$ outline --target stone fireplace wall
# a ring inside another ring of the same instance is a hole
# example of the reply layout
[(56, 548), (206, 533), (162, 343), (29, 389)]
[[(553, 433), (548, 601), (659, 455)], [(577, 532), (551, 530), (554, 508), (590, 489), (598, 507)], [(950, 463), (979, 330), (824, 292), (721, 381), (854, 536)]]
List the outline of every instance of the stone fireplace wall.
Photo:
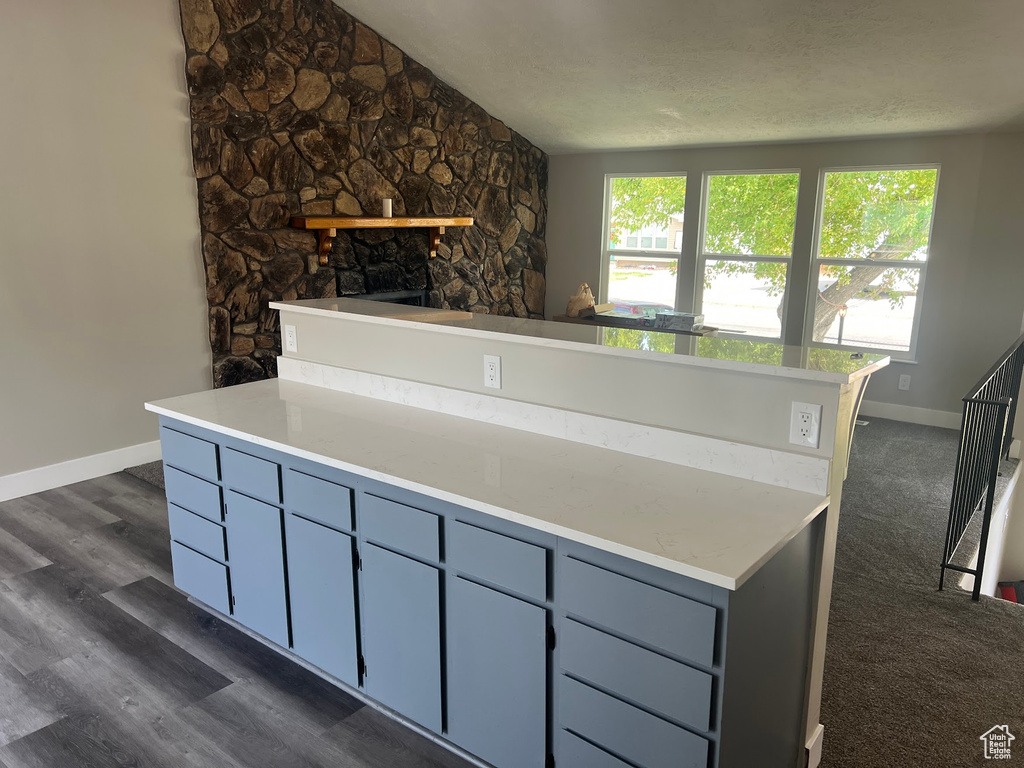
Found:
[[(277, 313), (268, 309), (269, 301), (427, 288), (433, 306), (526, 317), (542, 317), (544, 302), (547, 155), (329, 0), (180, 0), (192, 125), (192, 144), (206, 274), (215, 386), (223, 386), (274, 376), (281, 343)], [(379, 216), (385, 198), (394, 198), (394, 215), (455, 215), (476, 217), (475, 227), (448, 229), (436, 260), (429, 260), (426, 230), (338, 231), (328, 267), (318, 265), (315, 234), (290, 228), (291, 215)]]

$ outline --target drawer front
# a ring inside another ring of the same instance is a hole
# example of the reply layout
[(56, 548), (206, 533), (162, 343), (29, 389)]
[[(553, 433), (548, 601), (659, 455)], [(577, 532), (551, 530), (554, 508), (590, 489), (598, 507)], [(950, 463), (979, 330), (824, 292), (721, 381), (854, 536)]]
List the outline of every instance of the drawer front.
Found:
[(166, 495), (168, 502), (200, 515), (216, 522), (222, 521), (221, 493), (220, 487), (171, 467), (165, 467), (165, 481)]
[(176, 541), (220, 561), (225, 561), (227, 557), (225, 531), (223, 527), (173, 504), (169, 504), (168, 509), (171, 538)]
[(174, 583), (178, 588), (225, 615), (230, 612), (230, 603), (228, 591), (227, 567), (176, 542), (171, 542), (171, 549)]
[(539, 600), (545, 600), (547, 596), (547, 549), (459, 522), (455, 522), (450, 528), (447, 561), (461, 571)]
[(218, 448), (216, 444), (161, 426), (160, 431), (161, 448), (163, 461), (167, 464), (212, 480), (219, 480), (218, 461)]
[(708, 763), (709, 743), (706, 739), (567, 677), (561, 677), (559, 683), (561, 687), (559, 713), (560, 725), (644, 768), (706, 768)]
[(633, 768), (612, 755), (567, 731), (561, 729), (558, 736), (558, 752), (556, 756), (556, 765), (560, 768)]
[(222, 452), (222, 467), (224, 483), (232, 488), (250, 496), (276, 504), (281, 503), (280, 467), (276, 463), (259, 458), (228, 448)]
[(285, 503), (291, 510), (308, 519), (336, 528), (350, 532), (353, 528), (353, 518), (352, 489), (294, 470), (288, 470), (285, 481)]
[(711, 675), (568, 619), (562, 623), (560, 662), (563, 670), (623, 697), (689, 726), (708, 732), (710, 724), (712, 681)]
[(367, 494), (363, 496), (360, 514), (360, 523), (365, 538), (427, 560), (438, 561), (440, 556), (440, 519), (437, 515), (421, 510)]
[(561, 606), (568, 612), (623, 634), (708, 667), (713, 665), (716, 616), (715, 608), (568, 557), (561, 557), (559, 586)]

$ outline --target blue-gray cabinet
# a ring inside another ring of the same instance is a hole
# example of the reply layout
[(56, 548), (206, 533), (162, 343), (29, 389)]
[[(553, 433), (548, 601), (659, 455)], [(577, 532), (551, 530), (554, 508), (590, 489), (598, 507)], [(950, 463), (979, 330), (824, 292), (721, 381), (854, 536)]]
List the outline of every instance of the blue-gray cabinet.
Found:
[(293, 651), (322, 670), (355, 687), (359, 685), (356, 613), (355, 560), (355, 544), (352, 536), (291, 514), (286, 516), (286, 534), (287, 564)]
[(361, 612), (363, 632), (364, 686), (368, 694), (390, 708), (436, 733), (442, 731), (441, 690), (441, 631), (440, 574), (437, 568), (368, 543), (362, 550), (362, 591)]
[(638, 768), (799, 768), (804, 764), (803, 720), (817, 522), (802, 532), (734, 592), (624, 557), (219, 433), (166, 419), (161, 423), (175, 584), (184, 592), (414, 722), (498, 768)]
[(543, 608), (461, 578), (450, 579), (447, 596), (448, 660), (448, 736), (450, 740), (498, 768), (533, 768), (544, 765), (546, 753), (548, 655), (547, 640), (547, 611)]
[(289, 646), (287, 604), (286, 599), (282, 510), (276, 507), (230, 490), (226, 495), (225, 504), (233, 612), (236, 620), (268, 639), (284, 647)]

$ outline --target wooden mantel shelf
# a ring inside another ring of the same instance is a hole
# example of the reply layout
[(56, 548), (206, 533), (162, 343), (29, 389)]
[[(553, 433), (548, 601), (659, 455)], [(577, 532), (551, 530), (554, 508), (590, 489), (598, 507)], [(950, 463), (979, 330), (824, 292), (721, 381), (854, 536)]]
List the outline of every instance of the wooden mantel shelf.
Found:
[(327, 264), (333, 241), (338, 229), (411, 228), (427, 228), (430, 232), (430, 257), (435, 258), (441, 235), (445, 233), (445, 227), (460, 227), (471, 226), (475, 223), (473, 217), (310, 217), (300, 216), (291, 218), (292, 227), (318, 231), (318, 253), (321, 266)]

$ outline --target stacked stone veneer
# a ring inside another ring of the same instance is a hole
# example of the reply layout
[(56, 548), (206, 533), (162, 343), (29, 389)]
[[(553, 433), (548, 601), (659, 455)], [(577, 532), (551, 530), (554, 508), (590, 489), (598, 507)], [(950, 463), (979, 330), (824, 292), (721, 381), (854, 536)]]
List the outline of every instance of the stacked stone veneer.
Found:
[[(547, 159), (544, 153), (328, 0), (180, 0), (192, 123), (192, 141), (207, 282), (215, 385), (223, 386), (275, 375), (280, 339), (277, 312), (268, 309), (268, 302), (402, 289), (428, 289), (434, 306), (525, 317), (541, 317), (544, 300)], [(328, 267), (318, 265), (315, 234), (290, 228), (291, 215), (379, 216), (385, 198), (393, 198), (395, 215), (455, 215), (476, 217), (474, 227), (447, 230), (437, 259), (429, 260), (426, 230), (339, 231)]]

